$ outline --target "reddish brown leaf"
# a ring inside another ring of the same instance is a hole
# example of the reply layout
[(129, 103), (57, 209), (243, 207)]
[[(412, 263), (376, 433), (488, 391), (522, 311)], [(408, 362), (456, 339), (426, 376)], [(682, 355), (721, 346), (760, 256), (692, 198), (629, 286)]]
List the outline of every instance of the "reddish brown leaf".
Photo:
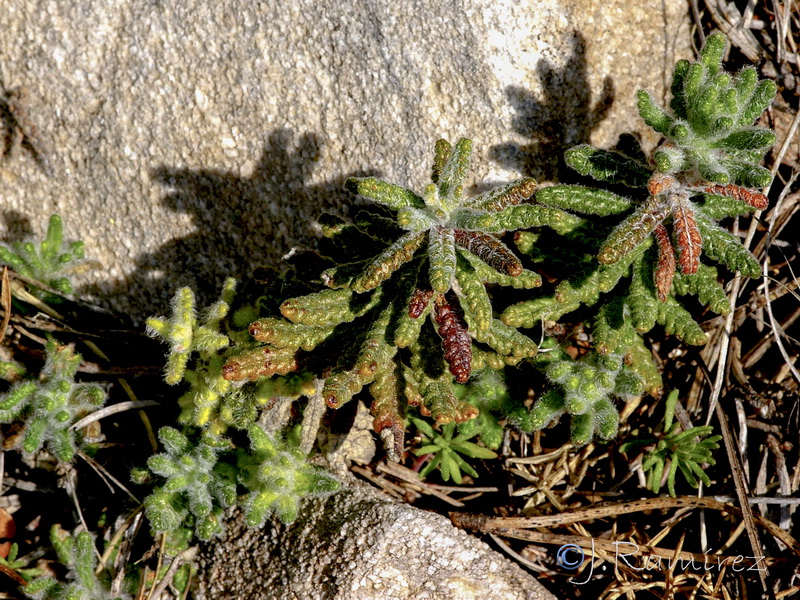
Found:
[[(374, 417), (372, 424), (373, 429), (380, 434), (393, 456), (392, 460), (399, 460), (399, 456), (403, 451), (403, 417), (401, 413), (400, 400), (398, 392), (398, 380), (395, 367), (377, 372), (374, 381), (370, 387), (370, 392), (372, 396), (372, 404), (370, 411)], [(381, 433), (385, 429), (389, 429), (392, 432)], [(386, 435), (390, 435), (388, 441)]]
[(456, 423), (460, 423), (471, 420), (477, 417), (480, 413), (479, 409), (466, 402), (459, 402), (457, 409), (457, 413), (454, 419)]
[(654, 276), (656, 288), (660, 302), (665, 302), (670, 291), (676, 267), (676, 263), (674, 251), (668, 232), (663, 225), (658, 225), (654, 231), (654, 237), (656, 241), (658, 250), (658, 261)]
[(423, 313), (429, 302), (433, 294), (433, 290), (425, 290), (415, 289), (411, 296), (409, 303), (408, 315), (410, 318), (417, 319)]
[(673, 176), (661, 173), (655, 173), (650, 179), (648, 183), (648, 190), (651, 196), (655, 196), (665, 192), (673, 188), (677, 185), (677, 180)]
[(715, 185), (705, 188), (704, 191), (710, 194), (730, 197), (743, 202), (759, 210), (765, 210), (768, 205), (768, 198), (762, 193), (733, 184)]
[(695, 274), (698, 268), (702, 242), (691, 204), (688, 199), (683, 196), (675, 194), (671, 197), (675, 235), (679, 253), (679, 265), (682, 274)]
[(279, 349), (267, 348), (259, 348), (242, 354), (230, 357), (223, 366), (222, 371), (223, 378), (230, 381), (236, 381), (247, 380), (254, 381), (261, 377), (269, 377), (276, 374), (284, 375), (297, 370), (299, 366), (295, 355), (297, 348), (283, 348)]
[(476, 256), (499, 272), (514, 277), (519, 276), (523, 270), (522, 263), (500, 240), (493, 236), (482, 232), (470, 231), (459, 229), (454, 229), (454, 240), (456, 244), (462, 247)]
[(470, 377), (472, 357), (472, 346), (465, 322), (457, 310), (444, 295), (437, 295), (435, 303), (435, 319), (438, 326), (438, 332), (442, 339), (442, 345), (445, 360), (449, 365), (450, 372), (459, 383), (466, 383)]
[(670, 214), (670, 204), (668, 199), (660, 195), (655, 195), (649, 197), (631, 214), (618, 225), (614, 229), (604, 243), (599, 252), (598, 259), (602, 264), (613, 264), (629, 254), (645, 240), (660, 223)]

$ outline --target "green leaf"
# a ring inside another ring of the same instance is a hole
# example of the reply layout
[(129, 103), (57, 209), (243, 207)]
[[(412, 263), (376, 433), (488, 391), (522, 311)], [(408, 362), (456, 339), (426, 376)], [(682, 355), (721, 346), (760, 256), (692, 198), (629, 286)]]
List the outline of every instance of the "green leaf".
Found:
[(536, 201), (552, 207), (576, 211), (580, 213), (604, 216), (618, 214), (627, 210), (631, 207), (631, 200), (627, 198), (605, 190), (578, 185), (558, 185), (541, 188), (536, 195)]
[(405, 207), (424, 208), (425, 204), (423, 199), (412, 192), (400, 186), (388, 183), (373, 177), (364, 178), (348, 178), (345, 182), (345, 188), (354, 193), (396, 210)]
[(601, 181), (633, 187), (646, 187), (650, 174), (649, 170), (643, 165), (619, 153), (597, 149), (587, 145), (580, 145), (568, 150), (565, 154), (566, 163), (581, 174), (590, 176)]
[(460, 442), (455, 442), (450, 445), (451, 448), (471, 458), (488, 459), (497, 458), (498, 455), (494, 452), (477, 444), (466, 441), (462, 441)]
[(411, 260), (417, 249), (421, 247), (426, 237), (424, 232), (410, 232), (396, 241), (379, 254), (353, 282), (351, 288), (358, 293), (362, 293), (374, 289), (386, 280), (405, 263)]
[(649, 92), (640, 89), (637, 94), (638, 100), (638, 108), (640, 115), (645, 122), (656, 131), (665, 136), (669, 135), (673, 122), (673, 118), (657, 104), (652, 96)]
[(437, 228), (430, 231), (429, 238), (429, 254), (430, 266), (429, 279), (434, 291), (443, 294), (450, 290), (455, 277), (456, 267), (456, 258), (453, 229)]
[[(478, 477), (477, 471), (457, 454), (453, 453), (452, 457), (458, 466), (458, 468), (473, 477)], [(461, 480), (460, 473), (457, 483), (460, 484)]]
[(439, 467), (442, 460), (443, 452), (438, 452), (434, 457), (420, 472), (420, 478), (423, 479), (434, 470)]
[(471, 140), (464, 138), (459, 139), (442, 168), (438, 178), (438, 188), (440, 197), (448, 208), (452, 209), (460, 204), (462, 192), (462, 183), (469, 169), (472, 146)]
[(754, 151), (752, 150), (762, 151), (771, 147), (776, 141), (776, 134), (770, 130), (761, 128), (751, 128), (737, 131), (728, 136), (713, 143), (711, 147), (735, 150)]
[(457, 463), (454, 459), (454, 453), (448, 449), (444, 449), (441, 454), (442, 458), (440, 468), (441, 474), (444, 481), (448, 481), (451, 477), (455, 483), (459, 485), (461, 484), (462, 480), (461, 472)]
[(413, 452), (417, 456), (422, 456), (422, 455), (435, 453), (440, 451), (444, 448), (442, 446), (434, 444), (429, 444), (418, 449)]
[(740, 241), (732, 235), (704, 217), (698, 214), (696, 219), (703, 243), (703, 252), (710, 258), (725, 265), (733, 271), (738, 271), (750, 277), (758, 277), (761, 273), (761, 267), (753, 255), (743, 247)]

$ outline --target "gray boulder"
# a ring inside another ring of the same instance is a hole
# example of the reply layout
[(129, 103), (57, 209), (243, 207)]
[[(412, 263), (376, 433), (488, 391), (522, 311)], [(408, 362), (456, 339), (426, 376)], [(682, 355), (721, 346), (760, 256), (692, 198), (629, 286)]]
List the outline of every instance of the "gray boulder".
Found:
[(199, 578), (195, 592), (198, 600), (398, 600), (556, 600), (535, 578), (470, 535), (453, 527), (445, 517), (396, 502), (366, 485), (347, 488), (327, 498), (304, 500), (299, 519), (288, 526), (275, 522), (262, 529), (246, 528), (239, 513), (228, 521), (225, 537), (205, 545), (199, 556)]

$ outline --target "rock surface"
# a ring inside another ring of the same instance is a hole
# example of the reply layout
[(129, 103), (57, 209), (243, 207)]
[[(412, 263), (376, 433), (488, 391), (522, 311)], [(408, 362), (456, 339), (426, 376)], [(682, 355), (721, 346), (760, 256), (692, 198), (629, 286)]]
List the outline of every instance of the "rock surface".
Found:
[(176, 286), (191, 285), (213, 297), (225, 275), (245, 276), (258, 264), (275, 262), (293, 246), (313, 241), (316, 214), (350, 200), (340, 189), (344, 176), (373, 173), (419, 189), (427, 182), (432, 145), (437, 137), (474, 139), (473, 182), (510, 180), (524, 174), (543, 179), (554, 177), (563, 148), (579, 142), (614, 143), (618, 132), (643, 128), (636, 115), (634, 92), (643, 86), (661, 97), (675, 59), (690, 55), (686, 2), (679, 0), (652, 3), (576, 0), (477, 1), (418, 4), (380, 0), (357, 0), (346, 5), (332, 0), (137, 2), (113, 0), (6, 0), (3, 4), (0, 62), (5, 88), (24, 86), (30, 90), (28, 111), (38, 130), (52, 173), (48, 178), (25, 147), (0, 165), (0, 237), (42, 236), (49, 213), (61, 212), (69, 235), (85, 240), (89, 256), (102, 261), (104, 268), (83, 278), (84, 289), (139, 318), (164, 312)]
[(455, 528), (442, 516), (393, 501), (371, 488), (359, 486), (347, 488), (329, 497), (304, 501), (300, 518), (291, 525), (273, 523), (260, 530), (248, 529), (237, 516), (227, 522), (225, 536), (206, 545), (199, 556), (200, 573), (196, 591), (198, 600), (377, 600), (556, 600), (536, 579), (489, 548), (486, 544)]

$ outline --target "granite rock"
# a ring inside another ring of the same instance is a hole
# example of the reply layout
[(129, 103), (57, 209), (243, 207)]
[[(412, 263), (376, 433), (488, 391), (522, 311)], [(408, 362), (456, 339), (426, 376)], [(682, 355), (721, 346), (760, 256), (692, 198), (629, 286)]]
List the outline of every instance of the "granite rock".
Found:
[(552, 600), (556, 599), (534, 577), (490, 548), (487, 544), (452, 526), (445, 517), (393, 501), (375, 489), (360, 485), (346, 488), (326, 498), (304, 500), (299, 519), (289, 526), (274, 522), (261, 529), (248, 529), (239, 513), (228, 520), (223, 538), (204, 545), (198, 559), (199, 575), (194, 596), (199, 600), (287, 600), (468, 600), (498, 599), (509, 600)]

